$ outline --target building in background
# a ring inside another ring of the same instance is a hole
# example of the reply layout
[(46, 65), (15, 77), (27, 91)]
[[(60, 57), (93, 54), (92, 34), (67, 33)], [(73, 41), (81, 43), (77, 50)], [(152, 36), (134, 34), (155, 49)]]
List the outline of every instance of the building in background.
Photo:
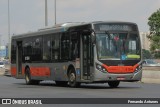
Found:
[(8, 46), (0, 46), (0, 59), (2, 60), (8, 58)]
[(150, 46), (151, 42), (150, 41), (147, 37), (149, 34), (149, 32), (140, 32), (141, 41), (142, 49), (149, 50), (150, 50)]

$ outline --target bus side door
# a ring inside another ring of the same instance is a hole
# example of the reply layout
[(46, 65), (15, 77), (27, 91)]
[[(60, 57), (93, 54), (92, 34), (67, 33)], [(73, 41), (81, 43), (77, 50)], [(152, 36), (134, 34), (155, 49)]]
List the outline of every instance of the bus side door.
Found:
[(17, 70), (16, 73), (16, 77), (17, 79), (20, 78), (18, 79), (23, 78), (22, 75), (22, 41), (17, 41), (17, 45), (16, 54), (17, 55), (16, 60), (16, 66)]
[(83, 71), (82, 75), (83, 79), (88, 80), (90, 79), (90, 77), (91, 71), (90, 73), (91, 68), (90, 70), (91, 64), (91, 53), (92, 49), (91, 42), (91, 35), (82, 34), (81, 37), (81, 70)]

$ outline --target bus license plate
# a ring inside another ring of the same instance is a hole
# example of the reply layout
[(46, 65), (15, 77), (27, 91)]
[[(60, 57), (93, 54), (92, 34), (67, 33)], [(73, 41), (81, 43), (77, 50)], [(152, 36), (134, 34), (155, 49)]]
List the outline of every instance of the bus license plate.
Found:
[(125, 80), (125, 78), (123, 77), (117, 77), (117, 80)]

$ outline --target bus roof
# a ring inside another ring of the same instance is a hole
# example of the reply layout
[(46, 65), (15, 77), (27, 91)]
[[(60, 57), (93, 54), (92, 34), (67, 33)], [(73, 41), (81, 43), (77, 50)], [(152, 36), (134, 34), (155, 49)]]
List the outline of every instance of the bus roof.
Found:
[(21, 34), (15, 35), (12, 36), (12, 39), (16, 39), (26, 37), (34, 36), (46, 34), (54, 33), (63, 32), (67, 31), (70, 27), (84, 25), (88, 24), (87, 23), (81, 22), (75, 22), (77, 23), (73, 22), (75, 23), (67, 22), (69, 23), (58, 24), (54, 26), (50, 27), (46, 27), (38, 30), (39, 31), (30, 32)]
[(25, 37), (35, 36), (40, 35), (53, 33), (64, 32), (68, 30), (69, 28), (78, 26), (89, 25), (94, 24), (109, 23), (107, 24), (112, 23), (120, 23), (131, 24), (138, 25), (135, 23), (130, 22), (116, 21), (96, 21), (92, 22), (87, 22), (89, 23), (85, 22), (69, 22), (55, 25), (55, 26), (50, 27), (46, 27), (38, 30), (39, 31), (25, 33), (21, 34), (15, 35), (12, 36), (12, 39), (16, 39), (20, 38), (18, 39)]

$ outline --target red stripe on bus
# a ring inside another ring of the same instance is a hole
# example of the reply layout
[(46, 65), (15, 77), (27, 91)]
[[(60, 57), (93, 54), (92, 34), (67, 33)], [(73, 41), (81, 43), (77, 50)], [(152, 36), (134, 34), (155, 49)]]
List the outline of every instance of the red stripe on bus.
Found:
[[(50, 76), (51, 72), (49, 67), (32, 67), (30, 68), (31, 72), (31, 75), (34, 76)], [(11, 67), (11, 74), (12, 76), (16, 76), (17, 68), (15, 67)], [(23, 66), (22, 71), (22, 75), (24, 75), (25, 69)]]
[(50, 76), (51, 74), (50, 68), (48, 67), (30, 67), (30, 71), (32, 76)]
[(16, 70), (17, 72), (16, 67), (11, 67), (11, 74), (12, 76), (16, 76)]
[[(17, 68), (15, 67), (11, 67), (11, 74), (12, 76), (16, 76)], [(22, 71), (22, 75), (24, 75), (25, 69), (23, 66)]]
[(102, 66), (106, 68), (109, 73), (133, 73), (137, 67), (139, 65), (137, 64), (133, 66), (108, 66), (104, 64)]

